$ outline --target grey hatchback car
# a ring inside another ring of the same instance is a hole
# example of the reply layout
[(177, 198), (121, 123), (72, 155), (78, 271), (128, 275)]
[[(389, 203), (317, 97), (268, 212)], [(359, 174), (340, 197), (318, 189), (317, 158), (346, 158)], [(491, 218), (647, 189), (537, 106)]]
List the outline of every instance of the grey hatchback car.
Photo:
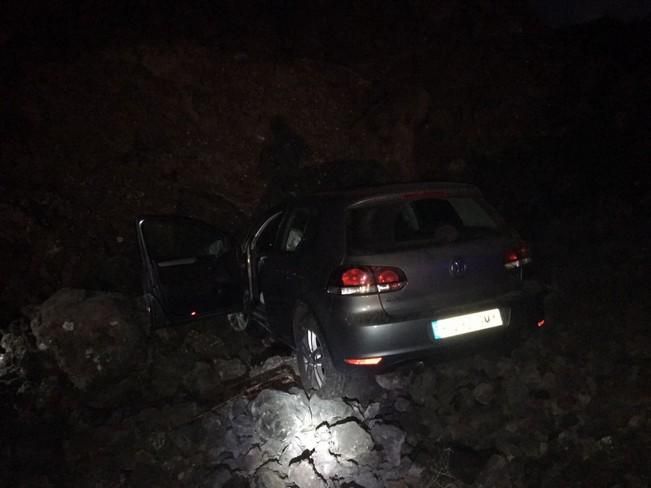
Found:
[(419, 183), (315, 194), (294, 199), (262, 216), (238, 243), (227, 234), (204, 223), (181, 216), (151, 216), (138, 218), (137, 229), (142, 261), (145, 298), (154, 326), (164, 326), (213, 315), (226, 315), (237, 330), (254, 321), (295, 349), (304, 387), (327, 395), (340, 393), (357, 373), (379, 372), (403, 362), (452, 351), (461, 346), (500, 342), (518, 337), (522, 331), (543, 325), (542, 288), (528, 276), (530, 257), (528, 247), (483, 198), (475, 186), (447, 183)]

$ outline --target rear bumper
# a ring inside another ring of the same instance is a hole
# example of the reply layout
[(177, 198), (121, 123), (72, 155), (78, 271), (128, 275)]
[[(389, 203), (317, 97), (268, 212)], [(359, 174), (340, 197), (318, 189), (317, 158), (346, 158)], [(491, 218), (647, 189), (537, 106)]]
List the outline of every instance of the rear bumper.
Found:
[[(487, 300), (478, 301), (464, 306), (418, 314), (411, 318), (395, 321), (387, 316), (369, 309), (369, 305), (363, 308), (370, 313), (356, 317), (355, 323), (351, 323), (351, 313), (345, 307), (333, 310), (329, 315), (325, 330), (333, 361), (338, 368), (351, 371), (370, 368), (363, 366), (350, 366), (343, 362), (347, 358), (359, 358), (382, 357), (382, 362), (374, 370), (384, 370), (406, 361), (420, 359), (429, 356), (449, 357), (450, 353), (464, 349), (488, 346), (496, 341), (502, 342), (516, 340), (525, 328), (535, 329), (538, 321), (544, 318), (543, 301), (544, 291), (536, 282), (530, 282), (520, 290)], [(504, 322), (504, 326), (442, 339), (435, 339), (432, 326), (432, 321), (448, 317), (490, 309), (499, 308)]]

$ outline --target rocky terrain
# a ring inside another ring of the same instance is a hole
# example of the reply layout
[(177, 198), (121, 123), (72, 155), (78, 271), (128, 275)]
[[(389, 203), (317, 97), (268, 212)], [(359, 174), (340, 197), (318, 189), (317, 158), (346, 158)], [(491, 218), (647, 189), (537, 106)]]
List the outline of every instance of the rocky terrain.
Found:
[(137, 304), (121, 295), (63, 289), (31, 312), (31, 320), (16, 320), (2, 338), (0, 364), (4, 402), (2, 408), (3, 444), (1, 469), (4, 486), (202, 486), (307, 487), (348, 486), (380, 487), (647, 486), (651, 476), (646, 454), (651, 446), (651, 409), (648, 334), (638, 302), (625, 303), (617, 315), (595, 309), (592, 313), (567, 313), (567, 306), (582, 293), (552, 294), (548, 297), (549, 326), (528, 336), (512, 351), (489, 351), (417, 364), (377, 377), (374, 384), (362, 385), (345, 398), (323, 399), (302, 390), (291, 353), (255, 330), (235, 332), (224, 322), (206, 321), (148, 333)]
[[(0, 411), (0, 486), (50, 487), (55, 486), (453, 487), (524, 486), (645, 487), (651, 483), (647, 452), (651, 452), (649, 230), (651, 191), (646, 173), (651, 162), (651, 59), (648, 19), (625, 23), (606, 20), (552, 31), (517, 2), (385, 2), (382, 13), (365, 2), (221, 2), (189, 9), (144, 1), (82, 2), (69, 9), (28, 1), (8, 6), (0, 17)], [(176, 329), (149, 330), (139, 300), (139, 264), (133, 223), (139, 213), (179, 213), (201, 218), (237, 235), (253, 212), (292, 192), (423, 178), (474, 182), (531, 243), (539, 278), (548, 286), (548, 324), (510, 352), (489, 350), (463, 357), (435, 359), (384, 376), (343, 398), (308, 397), (300, 386), (291, 352), (254, 329), (238, 334), (221, 321), (196, 322)]]

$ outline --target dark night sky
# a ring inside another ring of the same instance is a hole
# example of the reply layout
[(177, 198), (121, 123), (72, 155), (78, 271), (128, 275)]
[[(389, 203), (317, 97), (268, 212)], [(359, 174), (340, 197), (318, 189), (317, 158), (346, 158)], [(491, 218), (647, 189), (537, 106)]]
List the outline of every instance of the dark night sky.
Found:
[(592, 21), (604, 17), (612, 17), (626, 21), (644, 18), (651, 14), (651, 0), (529, 0), (530, 3), (543, 19), (552, 26), (562, 26)]

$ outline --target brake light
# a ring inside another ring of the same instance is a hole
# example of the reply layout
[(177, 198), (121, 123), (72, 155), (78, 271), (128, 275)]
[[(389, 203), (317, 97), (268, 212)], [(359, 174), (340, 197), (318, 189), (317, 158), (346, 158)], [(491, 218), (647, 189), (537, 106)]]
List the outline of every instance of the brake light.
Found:
[(404, 274), (398, 270), (391, 268), (378, 268), (375, 273), (378, 291), (382, 292), (398, 290), (404, 287), (406, 283), (406, 277), (403, 281)]
[(504, 264), (505, 268), (510, 269), (516, 269), (521, 267), (531, 262), (529, 248), (526, 242), (522, 241), (512, 248), (507, 249), (504, 253)]
[(505, 264), (516, 263), (519, 261), (519, 257), (516, 251), (511, 249), (510, 249), (506, 251), (505, 250), (504, 259)]
[(363, 286), (373, 284), (373, 275), (369, 271), (359, 268), (351, 268), (344, 271), (341, 276), (341, 283), (345, 286)]
[(400, 280), (400, 277), (394, 270), (390, 269), (382, 269), (377, 275), (377, 280), (378, 284), (387, 284), (401, 281)]
[(339, 270), (334, 273), (327, 290), (328, 293), (342, 295), (360, 295), (386, 292), (399, 290), (405, 286), (407, 282), (406, 276), (400, 269), (392, 267), (352, 267)]

